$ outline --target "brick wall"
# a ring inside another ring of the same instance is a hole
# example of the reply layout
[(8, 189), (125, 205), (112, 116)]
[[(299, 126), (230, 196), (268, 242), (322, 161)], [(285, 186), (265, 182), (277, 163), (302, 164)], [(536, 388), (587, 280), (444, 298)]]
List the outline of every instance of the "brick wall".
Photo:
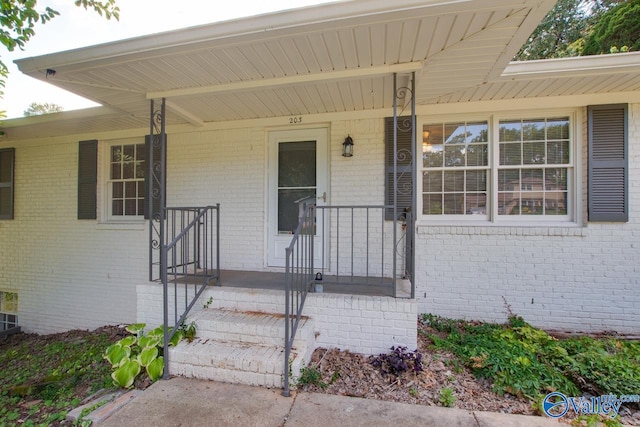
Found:
[(640, 329), (640, 203), (640, 103), (630, 107), (630, 220), (627, 224), (586, 223), (587, 151), (586, 122), (583, 126), (583, 139), (580, 143), (582, 158), (582, 203), (585, 225), (577, 227), (509, 227), (419, 226), (417, 236), (417, 296), (419, 303), (419, 312), (428, 312), (449, 317), (493, 321), (505, 321), (509, 309), (534, 325), (547, 328), (574, 331), (591, 331), (614, 330), (621, 333), (637, 334)]

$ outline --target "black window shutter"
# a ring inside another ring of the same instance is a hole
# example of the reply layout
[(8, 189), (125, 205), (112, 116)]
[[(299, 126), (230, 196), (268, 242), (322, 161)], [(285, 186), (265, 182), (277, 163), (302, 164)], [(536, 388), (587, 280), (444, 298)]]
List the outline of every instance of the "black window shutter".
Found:
[(98, 144), (97, 140), (79, 141), (78, 174), (77, 219), (97, 219), (97, 214), (96, 202), (97, 198), (97, 166)]
[(14, 219), (14, 177), (15, 149), (13, 148), (9, 148), (5, 149), (0, 149), (0, 219)]
[[(160, 167), (161, 149), (160, 145), (156, 146), (152, 144), (150, 135), (145, 135), (145, 145), (147, 153), (146, 159), (149, 162), (151, 158), (151, 150), (153, 150), (154, 167), (156, 175), (160, 176)], [(149, 175), (149, 170), (147, 166), (147, 170), (145, 174), (145, 201), (144, 218), (149, 220), (149, 185), (153, 185), (153, 194), (160, 194), (160, 189), (159, 182), (152, 179)], [(155, 217), (160, 211), (160, 198), (158, 197), (153, 199), (152, 204), (152, 217)], [(165, 183), (164, 187), (165, 191), (165, 202), (166, 200), (166, 172), (165, 175)], [(166, 154), (165, 157), (165, 162), (162, 167), (166, 170)], [(166, 136), (165, 138), (165, 146), (166, 144)]]
[[(413, 176), (414, 170), (411, 153), (412, 136), (411, 117), (409, 116), (398, 117), (397, 147), (398, 157), (397, 165), (398, 199), (397, 203), (399, 215), (406, 211), (411, 209), (413, 194)], [(393, 150), (394, 146), (394, 117), (387, 117), (385, 120), (385, 205), (394, 205), (394, 154)], [(385, 220), (393, 220), (393, 210), (388, 209), (385, 214)]]
[(589, 161), (588, 196), (588, 221), (619, 222), (628, 222), (628, 125), (627, 121), (628, 113), (628, 104), (616, 104), (614, 105), (601, 105), (588, 107)]

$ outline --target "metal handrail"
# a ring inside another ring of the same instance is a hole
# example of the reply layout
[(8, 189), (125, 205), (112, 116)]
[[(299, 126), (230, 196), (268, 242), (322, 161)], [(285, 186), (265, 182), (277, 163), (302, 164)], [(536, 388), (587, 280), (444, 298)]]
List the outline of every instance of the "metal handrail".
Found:
[[(190, 208), (164, 208), (165, 223), (164, 240), (160, 248), (161, 280), (163, 285), (164, 317), (164, 378), (169, 379), (169, 343), (199, 298), (210, 283), (220, 278), (220, 204), (213, 206)], [(173, 326), (169, 327), (170, 319), (170, 300), (173, 306)], [(184, 291), (184, 300), (179, 302), (179, 291)], [(173, 291), (170, 298), (170, 284)]]
[(285, 254), (285, 345), (284, 372), (284, 388), (282, 395), (286, 397), (290, 397), (290, 377), (289, 367), (291, 352), (299, 324), (302, 317), (302, 312), (308, 291), (314, 280), (314, 256), (313, 249), (315, 233), (315, 203), (310, 203), (305, 206), (290, 244), (286, 249)]

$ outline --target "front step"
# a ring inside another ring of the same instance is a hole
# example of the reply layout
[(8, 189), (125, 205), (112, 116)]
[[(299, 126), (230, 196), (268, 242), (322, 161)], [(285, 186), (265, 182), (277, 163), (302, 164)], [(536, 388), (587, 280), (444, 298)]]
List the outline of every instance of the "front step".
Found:
[[(197, 337), (192, 343), (182, 341), (176, 348), (171, 348), (169, 353), (170, 373), (174, 375), (227, 382), (270, 387), (282, 387), (284, 371), (284, 335), (285, 321), (284, 316), (264, 313), (218, 309), (205, 309), (190, 317), (189, 321), (195, 321), (197, 329)], [(298, 376), (301, 368), (309, 361), (315, 345), (315, 339), (313, 323), (309, 318), (301, 318), (291, 354), (290, 372), (294, 378)]]

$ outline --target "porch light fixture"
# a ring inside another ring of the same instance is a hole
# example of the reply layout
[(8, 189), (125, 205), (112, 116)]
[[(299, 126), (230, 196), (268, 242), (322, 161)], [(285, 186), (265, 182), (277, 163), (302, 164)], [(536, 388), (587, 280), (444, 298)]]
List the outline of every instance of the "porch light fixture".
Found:
[(353, 155), (353, 149), (354, 143), (352, 138), (348, 135), (345, 139), (342, 145), (343, 145), (342, 156), (347, 157), (352, 157)]

